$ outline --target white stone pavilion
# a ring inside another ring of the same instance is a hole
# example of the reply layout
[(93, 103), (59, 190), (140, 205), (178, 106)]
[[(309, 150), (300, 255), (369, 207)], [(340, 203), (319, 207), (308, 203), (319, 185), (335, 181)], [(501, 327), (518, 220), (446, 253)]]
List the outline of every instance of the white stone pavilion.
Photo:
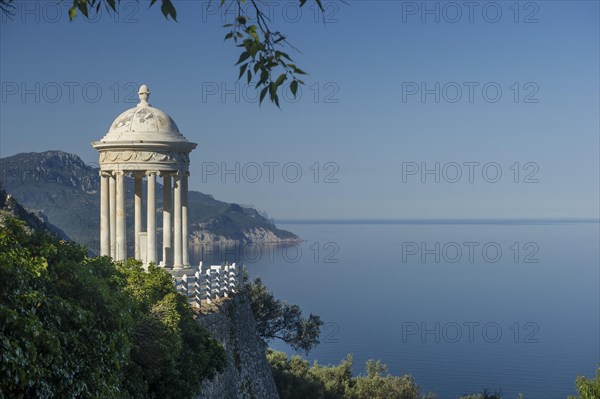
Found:
[[(125, 260), (128, 256), (127, 249), (126, 202), (125, 177), (130, 176), (134, 181), (134, 226), (135, 248), (133, 256), (147, 265), (152, 262), (168, 268), (179, 269), (189, 268), (188, 245), (188, 194), (189, 154), (198, 145), (187, 140), (179, 131), (178, 127), (169, 115), (148, 103), (150, 93), (146, 85), (142, 85), (139, 90), (140, 103), (135, 107), (124, 112), (116, 118), (107, 134), (99, 141), (93, 142), (92, 146), (100, 152), (101, 193), (100, 230), (101, 255), (111, 256), (114, 260)], [(162, 254), (160, 264), (157, 252), (156, 203), (156, 176), (163, 178), (163, 207)], [(147, 180), (146, 210), (142, 209), (143, 179)]]

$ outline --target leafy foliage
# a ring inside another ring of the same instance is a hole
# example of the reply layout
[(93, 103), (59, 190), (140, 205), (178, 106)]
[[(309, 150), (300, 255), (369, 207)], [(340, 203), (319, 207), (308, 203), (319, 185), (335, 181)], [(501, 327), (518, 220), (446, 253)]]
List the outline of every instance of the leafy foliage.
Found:
[(149, 397), (178, 398), (194, 397), (204, 379), (225, 367), (224, 349), (195, 322), (193, 312), (183, 296), (176, 294), (170, 276), (163, 270), (152, 266), (148, 274), (143, 271), (139, 262), (132, 260), (115, 265), (108, 257), (88, 258), (86, 247), (58, 240), (44, 233), (26, 233), (22, 222), (8, 218), (0, 228), (0, 278), (3, 282), (0, 291), (0, 397), (20, 398), (29, 397), (52, 397), (109, 398), (118, 397), (145, 398)]
[[(436, 395), (432, 393), (421, 393), (418, 385), (410, 375), (396, 376), (389, 374), (387, 366), (380, 361), (371, 359), (365, 363), (365, 374), (353, 376), (353, 360), (352, 355), (348, 355), (338, 365), (328, 366), (321, 365), (316, 362), (311, 366), (309, 362), (296, 355), (289, 358), (285, 353), (268, 349), (267, 356), (274, 378), (281, 399), (300, 399), (309, 397), (316, 399), (436, 399)], [(480, 394), (463, 396), (459, 399), (502, 399), (501, 393), (490, 394), (485, 390)], [(598, 396), (584, 396), (578, 399), (598, 399)], [(523, 395), (519, 395), (517, 399), (523, 399)]]
[[(125, 289), (135, 304), (135, 323), (131, 334), (132, 340), (131, 360), (126, 371), (132, 378), (126, 378), (126, 387), (131, 397), (144, 398), (150, 396), (162, 398), (190, 398), (196, 395), (204, 378), (209, 378), (224, 369), (226, 362), (225, 352), (219, 343), (210, 337), (208, 333), (197, 324), (185, 297), (175, 292), (170, 274), (163, 269), (151, 264), (146, 273), (142, 268), (141, 262), (130, 259), (117, 264), (117, 268), (124, 276), (127, 284)], [(144, 376), (141, 380), (135, 376)]]
[(320, 329), (323, 324), (319, 316), (310, 314), (308, 318), (303, 318), (301, 310), (299, 306), (275, 299), (272, 293), (263, 284), (260, 278), (256, 278), (254, 283), (244, 285), (250, 297), (252, 310), (256, 320), (258, 333), (266, 343), (278, 338), (287, 343), (296, 350), (302, 350), (307, 353), (317, 345), (319, 344)]
[(322, 366), (315, 362), (312, 366), (305, 360), (296, 355), (288, 359), (286, 354), (268, 349), (267, 355), (279, 393), (281, 399), (297, 399), (309, 397), (316, 399), (414, 399), (421, 398), (418, 387), (411, 376), (398, 377), (387, 374), (387, 366), (378, 361), (369, 360), (366, 365), (367, 375), (352, 376), (353, 357), (349, 354), (340, 364), (333, 366)]
[(13, 5), (14, 0), (0, 0), (0, 12), (10, 17), (10, 16), (14, 15), (16, 6), (15, 8), (14, 3)]
[(3, 283), (0, 292), (0, 343), (2, 354), (0, 370), (0, 391), (11, 398), (26, 397), (113, 397), (118, 396), (124, 366), (128, 361), (130, 346), (128, 332), (133, 324), (128, 297), (122, 290), (125, 283), (108, 259), (101, 258), (91, 263), (85, 257), (86, 249), (76, 244), (57, 241), (45, 234), (28, 235), (20, 222), (9, 219), (0, 231), (0, 278)]
[[(226, 9), (237, 8), (237, 15), (232, 22), (223, 25), (230, 30), (225, 36), (225, 40), (233, 40), (234, 44), (242, 50), (236, 65), (239, 65), (239, 79), (244, 77), (249, 84), (254, 81), (256, 89), (260, 90), (259, 101), (260, 105), (268, 93), (270, 101), (278, 107), (280, 106), (278, 93), (285, 81), (290, 81), (290, 90), (295, 98), (299, 85), (304, 84), (299, 76), (308, 74), (298, 67), (288, 53), (283, 51), (286, 47), (298, 51), (288, 40), (285, 34), (273, 28), (265, 9), (268, 5), (263, 4), (258, 0), (214, 0), (219, 2), (219, 6)], [(103, 8), (109, 12), (118, 12), (120, 0), (72, 0), (72, 4), (69, 10), (69, 17), (71, 21), (75, 19), (79, 13), (88, 19)], [(160, 10), (166, 19), (177, 21), (177, 11), (172, 0), (161, 0)], [(0, 0), (0, 11), (9, 16), (14, 14), (13, 0)], [(314, 0), (320, 11), (324, 12), (322, 0)], [(302, 8), (308, 0), (297, 0)], [(150, 7), (156, 4), (158, 0), (150, 0)]]
[(405, 375), (401, 377), (393, 376), (387, 373), (387, 366), (379, 361), (375, 361), (371, 359), (366, 362), (365, 368), (368, 375), (364, 376), (359, 376), (356, 380), (353, 391), (349, 397), (353, 399), (371, 398), (374, 399), (407, 399), (419, 397), (419, 390), (412, 377)]
[(593, 379), (588, 379), (583, 376), (577, 376), (575, 385), (579, 394), (579, 397), (570, 396), (569, 399), (596, 399), (600, 398), (600, 368), (598, 368), (596, 372), (596, 377)]
[[(118, 7), (121, 0), (72, 0), (72, 5), (69, 9), (69, 17), (71, 21), (74, 20), (79, 12), (85, 17), (89, 18), (91, 13), (95, 12), (99, 12), (102, 7), (109, 12), (118, 12)], [(167, 19), (171, 18), (175, 21), (177, 21), (177, 12), (171, 0), (161, 0), (161, 12)], [(158, 0), (150, 0), (150, 6), (153, 6)]]
[[(295, 65), (289, 54), (281, 50), (282, 43), (292, 47), (283, 33), (271, 29), (269, 20), (262, 10), (259, 2), (255, 0), (249, 1), (255, 13), (254, 17), (244, 13), (244, 5), (248, 0), (235, 0), (229, 1), (221, 0), (220, 4), (221, 8), (228, 3), (233, 3), (237, 6), (238, 14), (233, 23), (225, 24), (224, 27), (231, 29), (225, 36), (225, 40), (231, 40), (243, 50), (236, 64), (240, 66), (238, 79), (245, 78), (248, 84), (252, 83), (253, 78), (259, 76), (255, 84), (257, 89), (261, 88), (258, 103), (262, 103), (267, 93), (272, 102), (279, 107), (279, 98), (277, 92), (286, 80), (291, 79), (290, 90), (295, 98), (298, 86), (305, 83), (298, 77), (307, 73)], [(322, 12), (324, 10), (320, 0), (315, 0)], [(307, 0), (300, 0), (300, 7), (305, 4)], [(277, 68), (282, 73), (273, 73)]]
[[(473, 395), (462, 396), (460, 399), (502, 399), (502, 395), (501, 392), (497, 392), (493, 394), (489, 393), (488, 392), (488, 391), (484, 389), (482, 393)], [(522, 399), (522, 395), (519, 395), (519, 399)]]

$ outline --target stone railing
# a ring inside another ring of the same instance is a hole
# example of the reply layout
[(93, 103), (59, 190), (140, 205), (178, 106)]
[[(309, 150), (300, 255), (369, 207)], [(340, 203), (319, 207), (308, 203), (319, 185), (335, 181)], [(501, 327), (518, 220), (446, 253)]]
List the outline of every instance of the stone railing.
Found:
[(241, 286), (241, 267), (235, 263), (231, 264), (204, 266), (201, 261), (198, 270), (192, 274), (184, 274), (175, 278), (175, 287), (177, 291), (187, 297), (189, 302), (194, 306), (200, 306), (202, 302), (211, 303), (215, 300), (222, 298), (227, 298), (240, 290)]

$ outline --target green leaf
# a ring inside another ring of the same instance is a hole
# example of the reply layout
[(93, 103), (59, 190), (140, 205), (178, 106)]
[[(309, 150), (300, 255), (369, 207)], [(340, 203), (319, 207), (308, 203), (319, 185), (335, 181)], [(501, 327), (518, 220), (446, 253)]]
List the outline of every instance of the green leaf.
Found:
[(294, 71), (294, 72), (302, 75), (307, 75), (307, 73), (299, 68), (295, 67), (294, 68), (293, 67)]
[(175, 21), (177, 21), (177, 15), (176, 10), (171, 1), (172, 0), (162, 0), (162, 3), (161, 10), (166, 19), (170, 18), (168, 17), (170, 16)]
[(266, 83), (269, 78), (269, 74), (267, 70), (266, 69), (262, 69), (260, 79), (257, 84), (257, 88), (258, 87)]
[(319, 7), (322, 12), (324, 12), (325, 11), (322, 4), (322, 0), (315, 0)]
[[(115, 10), (116, 12), (116, 5), (115, 0), (107, 0), (107, 2), (114, 12)], [(99, 7), (100, 3), (100, 1), (98, 4)], [(153, 0), (155, 1), (157, 0)]]
[(289, 61), (292, 61), (291, 57), (286, 53), (285, 52), (281, 52), (281, 56), (285, 58)]
[(269, 86), (265, 86), (261, 91), (259, 99), (259, 104), (263, 104), (262, 103), (267, 92), (269, 88)]
[(78, 7), (79, 9), (86, 18), (88, 18), (88, 10), (86, 1), (82, 1), (84, 2), (78, 2)]
[(269, 70), (267, 68), (263, 67), (261, 69), (261, 79), (264, 79), (266, 81), (269, 77)]
[(233, 37), (233, 32), (228, 32), (230, 33), (226, 34), (224, 40), (225, 40), (229, 39)]
[(241, 54), (239, 59), (236, 65), (238, 65), (243, 62), (249, 58), (251, 54), (248, 52), (246, 51)]
[(271, 82), (269, 86), (269, 91), (271, 99), (273, 99), (273, 98), (276, 94), (277, 89), (277, 85), (274, 84), (274, 82)]
[(238, 78), (238, 80), (240, 79), (246, 70), (249, 64), (247, 63), (244, 64), (240, 66), (240, 70)]
[(256, 56), (257, 53), (259, 49), (255, 42), (253, 42), (251, 46), (249, 51), (250, 53), (253, 57)]
[(250, 84), (252, 77), (251, 71), (249, 69), (247, 72), (247, 83)]
[(256, 31), (257, 30), (257, 26), (255, 25), (249, 25), (245, 30), (246, 33), (254, 39), (254, 42), (256, 42), (260, 43), (260, 40), (258, 35)]
[(287, 77), (288, 76), (284, 73), (279, 76), (275, 82), (275, 86), (279, 86), (284, 82)]
[(276, 105), (279, 109), (280, 108), (279, 101), (279, 99), (277, 93), (275, 92), (271, 97), (271, 101), (273, 101)]
[(297, 80), (293, 80), (290, 86), (291, 91), (294, 97), (295, 99), (298, 87), (298, 82)]
[(73, 21), (75, 18), (77, 14), (77, 10), (76, 6), (73, 6), (69, 8), (69, 17), (70, 21)]

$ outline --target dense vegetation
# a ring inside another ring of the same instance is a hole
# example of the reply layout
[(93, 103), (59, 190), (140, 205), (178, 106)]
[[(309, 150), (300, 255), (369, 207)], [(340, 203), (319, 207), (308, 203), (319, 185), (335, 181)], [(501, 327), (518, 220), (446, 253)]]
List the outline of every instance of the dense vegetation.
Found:
[[(0, 398), (50, 397), (109, 398), (192, 398), (198, 392), (201, 382), (224, 369), (226, 361), (224, 348), (194, 321), (194, 315), (185, 298), (175, 292), (170, 274), (152, 265), (146, 273), (136, 260), (114, 263), (107, 257), (88, 258), (86, 247), (56, 239), (46, 233), (26, 230), (22, 221), (5, 217), (0, 227), (0, 387)], [(326, 399), (413, 399), (435, 398), (433, 394), (422, 394), (411, 376), (392, 376), (382, 362), (370, 360), (366, 363), (365, 374), (354, 376), (351, 354), (336, 366), (311, 365), (299, 356), (288, 357), (284, 353), (268, 350), (267, 355), (281, 399), (305, 398)], [(275, 299), (259, 279), (246, 285), (261, 334), (266, 341), (280, 337), (297, 349), (308, 351), (318, 343), (321, 320), (313, 314), (304, 319), (298, 307)], [(600, 368), (595, 379), (577, 378), (576, 386), (580, 396), (568, 399), (600, 399)], [(462, 399), (501, 399), (501, 395), (484, 393)]]
[(582, 376), (578, 376), (576, 380), (576, 387), (580, 396), (576, 397), (570, 396), (569, 399), (596, 399), (600, 398), (600, 368), (598, 368), (596, 372), (596, 377), (593, 379), (588, 379)]
[[(387, 374), (387, 367), (380, 362), (371, 360), (366, 363), (366, 375), (353, 376), (353, 360), (350, 354), (338, 365), (332, 366), (323, 366), (316, 363), (310, 366), (309, 362), (296, 355), (288, 359), (287, 355), (281, 352), (269, 350), (267, 355), (279, 393), (281, 399), (299, 399), (303, 398), (326, 399), (416, 399), (421, 398), (418, 386), (410, 376), (397, 377)], [(427, 394), (424, 398), (434, 398)]]
[[(301, 399), (305, 398), (324, 399), (435, 399), (436, 395), (432, 393), (421, 393), (418, 386), (411, 376), (405, 375), (401, 377), (390, 375), (387, 371), (387, 366), (379, 361), (368, 360), (365, 366), (365, 374), (353, 376), (353, 358), (350, 354), (337, 365), (327, 366), (320, 365), (316, 362), (311, 366), (308, 361), (297, 355), (288, 358), (285, 353), (268, 349), (267, 356), (277, 387), (280, 399)], [(571, 396), (567, 399), (600, 399), (600, 367), (594, 380), (583, 377), (577, 377), (576, 386), (579, 393), (578, 397)], [(488, 393), (485, 389), (482, 393), (464, 396), (459, 399), (502, 399), (502, 393)], [(524, 399), (523, 395), (519, 395), (518, 399)]]
[(225, 353), (221, 345), (210, 337), (194, 320), (194, 315), (185, 298), (175, 292), (170, 274), (159, 268), (152, 266), (146, 274), (138, 261), (131, 260), (114, 264), (109, 257), (88, 258), (86, 247), (56, 239), (45, 233), (27, 233), (20, 221), (8, 218), (0, 228), (0, 334), (0, 397), (13, 398), (33, 397), (126, 398), (188, 398), (197, 393), (202, 381), (225, 367)]

